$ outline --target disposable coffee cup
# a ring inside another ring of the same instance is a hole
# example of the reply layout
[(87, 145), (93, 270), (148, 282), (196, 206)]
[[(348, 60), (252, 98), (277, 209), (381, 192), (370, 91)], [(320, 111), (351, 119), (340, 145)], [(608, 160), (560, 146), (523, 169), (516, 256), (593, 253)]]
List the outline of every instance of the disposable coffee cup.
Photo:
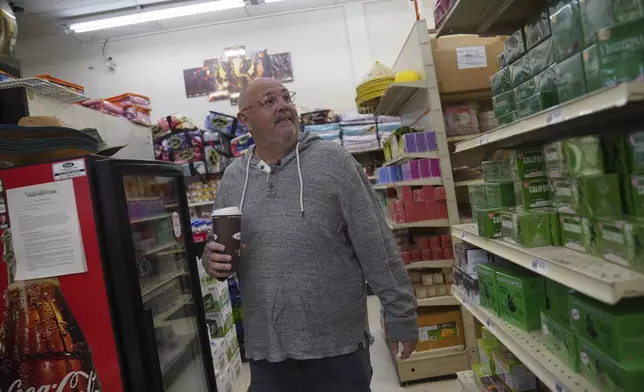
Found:
[(232, 265), (232, 272), (237, 272), (240, 262), (240, 254), (241, 244), (240, 240), (241, 222), (241, 213), (238, 207), (230, 207), (226, 208), (214, 210), (212, 214), (214, 237), (215, 241), (225, 246), (225, 251), (221, 252), (232, 257), (230, 264)]

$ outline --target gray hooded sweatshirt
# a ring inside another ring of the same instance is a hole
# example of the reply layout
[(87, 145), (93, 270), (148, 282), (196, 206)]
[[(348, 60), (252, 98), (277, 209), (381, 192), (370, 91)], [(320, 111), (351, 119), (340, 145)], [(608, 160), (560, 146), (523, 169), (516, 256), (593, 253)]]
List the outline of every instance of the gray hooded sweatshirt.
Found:
[(343, 147), (306, 132), (301, 135), (296, 148), (285, 156), (277, 165), (268, 165), (253, 155), (254, 150), (235, 160), (225, 172), (217, 192), (215, 208), (238, 206), (242, 211), (241, 238), (246, 247), (241, 254), (241, 264), (238, 274), (243, 304), (247, 359), (277, 362), (290, 358), (300, 360), (314, 359), (348, 354), (368, 345), (370, 337), (367, 320), (365, 279), (379, 297), (385, 312), (389, 335), (393, 341), (417, 340), (416, 302), (394, 238), (379, 207), (367, 178), (360, 166)]

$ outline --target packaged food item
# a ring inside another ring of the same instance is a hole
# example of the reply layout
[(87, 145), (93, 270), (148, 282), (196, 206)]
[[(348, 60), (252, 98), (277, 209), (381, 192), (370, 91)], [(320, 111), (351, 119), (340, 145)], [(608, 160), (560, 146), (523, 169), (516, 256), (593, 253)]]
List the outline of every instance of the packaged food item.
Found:
[(541, 325), (540, 318), (540, 313), (545, 307), (544, 278), (527, 270), (518, 270), (510, 271), (497, 271), (497, 286), (499, 301), (499, 311), (502, 319), (526, 331), (540, 329)]
[(477, 209), (477, 217), (478, 235), (483, 237), (490, 238), (500, 238), (501, 236), (500, 208), (492, 208), (488, 209)]
[[(472, 370), (477, 390), (481, 390), (481, 384), (480, 379), (493, 376), (493, 373), (487, 365), (483, 363), (479, 364), (472, 364)], [(490, 358), (491, 360), (491, 355)]]
[(254, 140), (250, 132), (245, 134), (237, 137), (231, 141), (231, 152), (234, 157), (242, 156), (245, 152), (247, 150), (254, 145)]
[(619, 179), (617, 174), (611, 174), (607, 175), (598, 175), (582, 177), (570, 177), (553, 179), (551, 183), (553, 194), (553, 204), (558, 211), (569, 214), (578, 214), (582, 216), (593, 218), (604, 217), (613, 217), (617, 218), (622, 216), (622, 203)]
[(474, 206), (485, 206), (485, 189), (483, 184), (469, 184), (468, 187), (468, 192), (469, 196), (470, 204)]
[(533, 48), (528, 54), (530, 65), (532, 75), (536, 75), (544, 70), (554, 64), (554, 60), (555, 56), (553, 43), (551, 38), (548, 38)]
[(485, 377), (480, 379), (479, 381), (481, 385), (480, 390), (483, 392), (511, 392), (511, 390), (503, 381), (499, 376), (494, 375), (494, 376)]
[(493, 350), (501, 346), (501, 343), (493, 336), (488, 338), (477, 339), (477, 346), (481, 363), (485, 367), (490, 370), (491, 374), (495, 374), (495, 366), (493, 356)]
[[(502, 271), (509, 272), (512, 268), (504, 267), (495, 263), (480, 263), (476, 265), (477, 271), (477, 275), (479, 282), (480, 304), (494, 314), (498, 316), (500, 315), (499, 310), (499, 303), (500, 299), (498, 295), (497, 280), (497, 272)], [(490, 368), (494, 369), (493, 364)]]
[(515, 355), (504, 346), (501, 346), (494, 349), (493, 355), (496, 368), (496, 373), (505, 383), (511, 391), (520, 392), (533, 391), (536, 387), (536, 377), (526, 366), (521, 363)]
[(173, 162), (180, 164), (193, 162), (200, 161), (204, 159), (202, 152), (200, 148), (184, 148), (186, 149), (173, 150)]
[(416, 351), (426, 351), (446, 347), (464, 344), (464, 337), (462, 320), (460, 310), (452, 310), (449, 308), (425, 307), (417, 309), (418, 317), (418, 335), (419, 337)]
[(579, 53), (583, 48), (584, 41), (582, 32), (579, 7), (579, 0), (554, 0), (550, 5), (549, 11), (552, 36), (555, 53), (555, 60), (558, 64), (574, 54)]
[(586, 241), (585, 239), (582, 221), (582, 216), (571, 214), (560, 213), (560, 225), (562, 232), (561, 236), (563, 246), (567, 248), (582, 252), (586, 251), (585, 245)]
[(615, 19), (616, 23), (623, 23), (638, 19), (644, 16), (644, 3), (640, 0), (612, 0)]
[(223, 153), (215, 147), (210, 145), (204, 146), (204, 157), (206, 164), (206, 169), (208, 173), (215, 174), (223, 172), (227, 167), (230, 163), (230, 158), (221, 154)]
[(499, 68), (503, 68), (507, 67), (508, 64), (504, 51), (497, 56), (497, 62), (499, 66)]
[(206, 118), (205, 123), (205, 128), (212, 131), (222, 133), (226, 135), (233, 136), (239, 136), (237, 129), (238, 121), (235, 117), (229, 116), (221, 113), (210, 111)]
[(627, 364), (621, 364), (611, 358), (586, 339), (584, 338), (578, 338), (579, 352), (581, 374), (602, 392), (612, 392), (639, 391), (644, 383), (644, 363), (640, 362), (635, 362)]
[(444, 108), (445, 121), (447, 126), (447, 131), (448, 136), (462, 135), (475, 133), (479, 133), (478, 112), (477, 106), (472, 104), (463, 104), (461, 105), (449, 105)]
[(536, 94), (537, 92), (537, 87), (535, 78), (532, 78), (520, 85), (514, 88), (515, 95), (515, 99), (517, 104), (526, 99)]
[(547, 246), (551, 245), (550, 222), (549, 214), (537, 211), (519, 211), (503, 210), (501, 214), (502, 236), (503, 240), (512, 243), (528, 248), (533, 247)]
[(490, 81), (492, 93), (492, 95), (498, 95), (503, 93), (512, 89), (512, 81), (509, 67), (505, 67), (490, 77)]
[(549, 221), (550, 233), (551, 241), (551, 245), (556, 246), (562, 246), (561, 237), (561, 232), (559, 219), (559, 215), (558, 211), (554, 208), (550, 207), (542, 207), (530, 210), (533, 212), (538, 212), (543, 213), (548, 215)]
[[(555, 321), (568, 330), (570, 329), (569, 312), (569, 304), (567, 299), (570, 289), (563, 285), (548, 278), (544, 278), (545, 284), (546, 307), (542, 312), (550, 318)], [(542, 325), (543, 323), (543, 316), (542, 318)]]
[(630, 175), (626, 175), (624, 180), (625, 204), (625, 211), (630, 215), (632, 215), (638, 218), (644, 218), (644, 174), (634, 174)]
[(500, 182), (496, 183), (484, 183), (484, 203), (487, 208), (494, 208), (511, 207), (515, 206), (515, 195), (513, 182)]
[(544, 93), (537, 93), (521, 101), (517, 101), (516, 106), (519, 119), (520, 118), (524, 118), (542, 111), (557, 104), (557, 99), (553, 99), (552, 94)]
[(478, 264), (488, 262), (487, 252), (484, 250), (469, 244), (463, 243), (455, 244), (455, 262), (457, 267), (465, 273), (469, 275), (476, 275), (477, 267)]
[(124, 117), (124, 112), (123, 108), (103, 99), (89, 99), (82, 102), (81, 105), (88, 108), (119, 117)]
[(622, 364), (644, 363), (644, 351), (642, 347), (644, 336), (644, 303), (641, 298), (631, 299), (623, 299), (616, 305), (606, 305), (578, 293), (570, 293), (569, 298), (571, 331), (580, 337), (585, 339), (614, 360)]
[(513, 110), (507, 114), (503, 115), (504, 116), (497, 117), (497, 119), (499, 126), (504, 125), (506, 125), (518, 120), (518, 112)]
[(530, 65), (530, 56), (526, 54), (518, 59), (513, 63), (509, 66), (512, 85), (514, 87), (516, 87), (528, 80), (532, 75)]
[(142, 106), (149, 110), (151, 105), (151, 101), (149, 97), (133, 93), (125, 93), (113, 97), (107, 98), (107, 102), (108, 101), (119, 106), (123, 107), (127, 105), (137, 105)]
[(505, 179), (504, 171), (507, 170), (507, 175), (510, 181), (514, 181), (528, 179), (543, 177), (545, 176), (545, 165), (542, 149), (515, 149), (513, 150), (501, 150), (496, 152), (496, 157), (506, 164), (501, 166), (499, 176)]
[(557, 321), (549, 317), (546, 313), (541, 312), (542, 333), (546, 347), (558, 358), (576, 372), (580, 372), (579, 363), (579, 357), (578, 353), (577, 340), (574, 334)]
[(644, 25), (640, 19), (638, 19), (608, 28), (604, 28), (599, 31), (597, 35), (597, 48), (599, 53), (600, 71), (600, 78), (603, 86), (612, 86), (623, 82), (627, 82), (644, 79)]
[(501, 94), (493, 97), (493, 103), (494, 111), (500, 123), (502, 117), (515, 111), (516, 110), (515, 101), (515, 97), (514, 92), (515, 91), (511, 90)]
[(547, 174), (549, 178), (558, 178), (566, 176), (573, 177), (577, 177), (604, 174), (604, 160), (603, 141), (597, 136), (586, 136), (571, 138), (547, 144), (544, 147)]
[(597, 47), (595, 43), (584, 50), (582, 54), (585, 76), (586, 86), (587, 92), (591, 92), (599, 89), (603, 86), (600, 78), (599, 57)]
[(499, 125), (495, 115), (493, 111), (488, 111), (479, 113), (478, 118), (479, 116), (479, 127), (481, 132), (486, 132), (493, 129), (497, 128)]
[(582, 30), (584, 34), (584, 46), (586, 47), (594, 43), (596, 39), (596, 33), (603, 28), (615, 26), (615, 20), (613, 14), (613, 0), (579, 0), (581, 20), (582, 24)]
[(524, 27), (524, 31), (526, 48), (529, 51), (546, 39), (551, 36), (550, 22), (547, 8), (544, 8), (533, 16)]
[(519, 29), (508, 38), (504, 43), (504, 51), (506, 60), (508, 64), (514, 63), (519, 57), (523, 56), (526, 52), (525, 42), (523, 34), (523, 29)]
[(644, 253), (640, 245), (644, 239), (644, 222), (611, 219), (609, 218), (603, 218), (598, 220), (598, 244), (599, 254), (606, 260), (640, 271), (644, 270)]
[(155, 140), (154, 143), (154, 149), (155, 159), (158, 160), (167, 161), (171, 161), (170, 152), (167, 146), (167, 140)]
[(550, 188), (546, 177), (536, 178), (523, 180), (514, 182), (514, 187), (516, 206), (525, 210), (541, 207), (548, 207), (552, 205), (552, 201), (550, 193)]
[(555, 65), (557, 77), (557, 89), (559, 102), (563, 103), (583, 95), (587, 92), (586, 87), (582, 56), (579, 52)]

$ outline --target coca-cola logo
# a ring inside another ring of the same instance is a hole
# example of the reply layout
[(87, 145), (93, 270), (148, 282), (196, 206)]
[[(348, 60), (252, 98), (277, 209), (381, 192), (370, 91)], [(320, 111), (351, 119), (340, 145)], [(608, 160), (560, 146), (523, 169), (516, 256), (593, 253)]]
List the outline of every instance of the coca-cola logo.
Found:
[[(79, 384), (82, 377), (88, 380), (87, 385), (87, 389), (78, 392), (100, 392), (100, 390), (95, 389), (95, 384), (97, 381), (97, 375), (94, 371), (89, 374), (79, 371), (68, 373), (61, 381), (59, 384), (40, 385), (38, 388), (34, 387), (29, 387), (26, 389), (22, 389), (22, 380), (19, 379), (14, 381), (6, 392), (64, 392), (75, 391), (80, 386)], [(0, 392), (4, 392), (1, 388)]]

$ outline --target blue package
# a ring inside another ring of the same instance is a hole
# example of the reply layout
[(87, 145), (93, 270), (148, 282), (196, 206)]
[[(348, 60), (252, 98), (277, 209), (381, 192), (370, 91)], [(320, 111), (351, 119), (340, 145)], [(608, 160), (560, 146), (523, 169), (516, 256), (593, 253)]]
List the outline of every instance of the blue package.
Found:
[(222, 133), (231, 136), (235, 136), (237, 131), (238, 123), (237, 118), (221, 113), (210, 111), (206, 118), (205, 123), (205, 128), (212, 131)]

